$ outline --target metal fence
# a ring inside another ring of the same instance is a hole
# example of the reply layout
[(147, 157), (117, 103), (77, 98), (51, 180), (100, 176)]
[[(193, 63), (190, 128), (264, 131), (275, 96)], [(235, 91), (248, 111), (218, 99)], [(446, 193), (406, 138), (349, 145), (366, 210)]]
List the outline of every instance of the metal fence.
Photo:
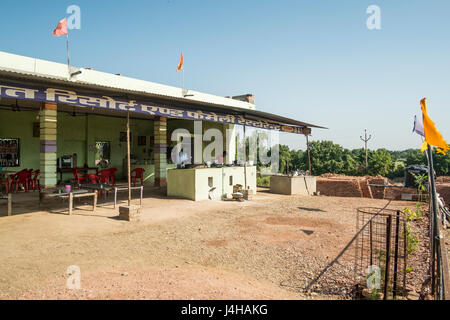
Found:
[(406, 296), (406, 276), (407, 254), (407, 235), (408, 231), (406, 221), (403, 212), (384, 208), (367, 208), (357, 208), (357, 221), (356, 230), (360, 230), (355, 245), (355, 278), (362, 287), (369, 287), (375, 294), (384, 299), (394, 299), (399, 296)]

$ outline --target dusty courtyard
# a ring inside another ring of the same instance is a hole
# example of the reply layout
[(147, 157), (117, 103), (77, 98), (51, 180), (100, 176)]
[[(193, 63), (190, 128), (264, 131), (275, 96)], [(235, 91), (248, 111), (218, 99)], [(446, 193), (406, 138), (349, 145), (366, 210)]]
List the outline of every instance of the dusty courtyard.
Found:
[[(253, 201), (242, 202), (205, 201), (201, 202), (153, 197), (145, 198), (141, 222), (128, 222), (117, 219), (119, 209), (113, 210), (111, 202), (100, 202), (96, 212), (89, 211), (89, 205), (79, 204), (70, 217), (65, 207), (57, 202), (50, 201), (39, 210), (37, 194), (18, 195), (14, 200), (13, 217), (4, 216), (6, 205), (0, 203), (0, 270), (0, 299), (7, 299), (328, 299), (345, 298), (345, 293), (341, 296), (316, 293), (305, 293), (305, 288), (340, 252), (355, 234), (356, 208), (363, 206), (383, 207), (388, 200), (356, 198), (285, 196), (259, 192)], [(67, 267), (77, 265), (81, 271), (81, 289), (73, 290), (66, 289)], [(394, 209), (414, 206), (411, 202), (393, 201), (388, 208)]]

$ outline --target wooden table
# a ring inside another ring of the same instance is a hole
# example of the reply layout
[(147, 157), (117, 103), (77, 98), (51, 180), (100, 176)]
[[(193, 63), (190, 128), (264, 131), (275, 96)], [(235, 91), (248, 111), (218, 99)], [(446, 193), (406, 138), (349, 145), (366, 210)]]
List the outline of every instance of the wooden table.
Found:
[(7, 200), (7, 212), (8, 216), (11, 216), (12, 214), (12, 193), (10, 193), (6, 196), (4, 195), (0, 195), (0, 200)]
[[(117, 202), (117, 192), (120, 191), (128, 191), (128, 186), (114, 186), (114, 209), (116, 208)], [(143, 191), (143, 186), (139, 186), (133, 187), (134, 186), (130, 187), (131, 190), (135, 190), (140, 189), (140, 205), (142, 205)]]
[[(102, 190), (109, 191), (114, 191), (114, 209), (116, 208), (117, 204), (117, 193), (120, 191), (128, 191), (128, 186), (126, 185), (118, 185), (96, 184), (83, 184), (79, 186), (85, 189), (89, 189), (98, 191)], [(131, 186), (130, 189), (133, 190), (140, 190), (140, 205), (142, 205), (143, 193), (143, 186), (134, 186), (136, 187)]]
[(95, 211), (97, 203), (97, 191), (93, 192), (90, 192), (87, 190), (80, 189), (71, 191), (70, 193), (62, 192), (55, 193), (55, 190), (55, 189), (42, 190), (39, 194), (39, 206), (41, 206), (41, 202), (45, 199), (52, 199), (50, 198), (57, 199), (69, 199), (68, 208), (70, 216), (72, 214), (73, 204), (73, 199), (76, 198), (89, 197), (93, 197), (93, 207), (92, 211), (96, 212)]

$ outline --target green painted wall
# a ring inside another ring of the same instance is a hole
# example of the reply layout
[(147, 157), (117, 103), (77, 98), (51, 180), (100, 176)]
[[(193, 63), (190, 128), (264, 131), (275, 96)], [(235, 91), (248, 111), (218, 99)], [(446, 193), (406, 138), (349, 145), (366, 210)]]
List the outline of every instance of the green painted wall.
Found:
[[(95, 141), (109, 141), (111, 145), (111, 166), (118, 169), (118, 176), (122, 176), (123, 160), (126, 155), (126, 142), (120, 142), (120, 131), (126, 131), (126, 118), (119, 118), (105, 117), (94, 115), (73, 116), (67, 113), (58, 112), (57, 123), (57, 156), (77, 154), (77, 166), (81, 167), (85, 165), (95, 166), (95, 151), (89, 151), (89, 145), (95, 145)], [(0, 137), (20, 138), (20, 167), (15, 167), (11, 170), (20, 170), (26, 168), (39, 169), (40, 137), (33, 137), (33, 122), (37, 121), (38, 111), (25, 111), (15, 112), (8, 110), (0, 110)], [(153, 121), (130, 119), (130, 128), (132, 135), (132, 153), (137, 155), (139, 159), (149, 158), (148, 151), (150, 144), (150, 137), (153, 133)], [(139, 135), (148, 137), (146, 146), (137, 146)], [(69, 179), (72, 174), (65, 174), (62, 179)]]
[[(86, 162), (86, 127), (86, 116), (73, 116), (69, 114), (59, 112), (57, 119), (57, 157), (65, 155), (70, 155), (77, 154), (77, 167), (83, 167)], [(63, 177), (70, 177), (70, 174)]]
[[(91, 167), (95, 166), (95, 151), (90, 151), (89, 145), (95, 145), (95, 141), (109, 141), (111, 146), (111, 166), (118, 168), (117, 177), (123, 177), (123, 161), (126, 155), (126, 142), (120, 142), (120, 132), (126, 132), (126, 118), (105, 117), (96, 115), (81, 115), (73, 116), (67, 113), (58, 112), (57, 121), (57, 156), (77, 154), (77, 166), (81, 167), (86, 164)], [(40, 137), (33, 137), (33, 122), (37, 122), (38, 111), (25, 111), (15, 112), (8, 110), (0, 110), (0, 137), (20, 139), (20, 167), (15, 167), (11, 170), (20, 170), (26, 168), (38, 169), (40, 160)], [(130, 129), (132, 136), (132, 142), (131, 149), (133, 154), (143, 161), (149, 158), (153, 162), (153, 148), (150, 144), (150, 138), (153, 134), (153, 120), (130, 119)], [(175, 128), (184, 128), (193, 133), (193, 121), (168, 119), (168, 131), (172, 132)], [(217, 128), (223, 131), (225, 140), (224, 125), (210, 122), (203, 122), (203, 128)], [(146, 146), (138, 146), (138, 136), (146, 136)], [(62, 179), (70, 179), (72, 174), (65, 174)], [(210, 142), (204, 142), (204, 147)], [(152, 151), (150, 156), (149, 149)]]
[(20, 167), (14, 167), (10, 170), (18, 171), (27, 168), (39, 169), (40, 163), (40, 137), (33, 137), (33, 122), (37, 121), (36, 118), (38, 111), (25, 111), (15, 112), (7, 110), (0, 110), (0, 138), (20, 138)]

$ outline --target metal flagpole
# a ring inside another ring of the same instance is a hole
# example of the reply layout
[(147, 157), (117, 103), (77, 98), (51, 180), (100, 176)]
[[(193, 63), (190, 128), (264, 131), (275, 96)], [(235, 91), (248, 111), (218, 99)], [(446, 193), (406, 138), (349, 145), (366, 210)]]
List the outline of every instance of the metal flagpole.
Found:
[(69, 47), (69, 40), (68, 33), (66, 33), (66, 45), (67, 55), (67, 59), (68, 71), (70, 75), (70, 62)]
[(429, 177), (431, 193), (432, 200), (431, 198), (432, 210), (432, 215), (430, 218), (430, 223), (431, 229), (430, 231), (433, 236), (430, 242), (431, 259), (432, 293), (434, 293), (436, 284), (435, 273), (435, 263), (436, 251), (435, 240), (439, 235), (439, 231), (437, 217), (437, 211), (436, 192), (435, 185), (434, 170), (432, 153), (430, 145), (428, 144), (427, 148)]

